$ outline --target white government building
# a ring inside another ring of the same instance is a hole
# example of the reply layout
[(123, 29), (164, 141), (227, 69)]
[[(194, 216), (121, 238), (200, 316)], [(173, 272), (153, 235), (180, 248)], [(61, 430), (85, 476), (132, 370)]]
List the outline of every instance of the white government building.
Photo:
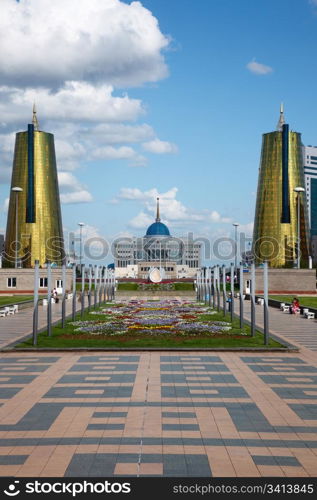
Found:
[(157, 212), (155, 222), (149, 226), (144, 237), (138, 237), (122, 239), (114, 244), (115, 270), (115, 274), (116, 278), (134, 278), (149, 279), (150, 272), (155, 269), (159, 269), (163, 279), (195, 278), (197, 271), (201, 266), (201, 253), (202, 243), (193, 240), (191, 237), (172, 237), (167, 226), (161, 222), (159, 207), (159, 199), (157, 199)]
[(310, 146), (303, 147), (304, 171), (305, 177), (305, 185), (307, 205), (308, 210), (310, 234), (312, 251), (313, 263), (317, 265), (317, 147), (309, 145)]

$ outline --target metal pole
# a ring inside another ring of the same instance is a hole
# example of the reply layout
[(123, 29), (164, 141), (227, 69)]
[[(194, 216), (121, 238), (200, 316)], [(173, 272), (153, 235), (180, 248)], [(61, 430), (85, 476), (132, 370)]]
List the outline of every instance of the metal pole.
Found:
[(15, 255), (15, 268), (16, 268), (19, 266), (17, 265), (18, 261), (18, 192), (16, 192), (16, 241), (15, 250), (16, 248)]
[(91, 307), (91, 296), (92, 278), (92, 266), (93, 265), (89, 264), (89, 281), (88, 298), (88, 311), (90, 311)]
[(235, 225), (235, 272), (237, 272), (237, 225)]
[(250, 285), (251, 313), (251, 336), (254, 337), (255, 335), (255, 315), (256, 313), (255, 306), (255, 265), (253, 262), (251, 265), (251, 276)]
[(109, 294), (108, 285), (109, 269), (107, 268), (106, 267), (105, 274), (106, 272), (105, 277), (105, 292), (106, 302), (110, 301), (109, 300)]
[(199, 299), (199, 271), (197, 271), (196, 278), (196, 300), (198, 303)]
[(230, 275), (231, 279), (231, 308), (230, 306), (231, 314), (231, 322), (233, 321), (234, 317), (234, 265), (235, 264), (231, 263), (230, 271), (231, 271)]
[(268, 303), (268, 263), (264, 262), (263, 274), (264, 282), (264, 341), (265, 345), (269, 345), (269, 324)]
[(297, 269), (300, 269), (300, 193), (297, 193)]
[(33, 321), (33, 345), (36, 346), (37, 344), (38, 321), (38, 302), (39, 296), (38, 292), (39, 284), (39, 260), (35, 260), (34, 277), (34, 300)]
[(213, 306), (214, 310), (216, 306), (216, 295), (215, 297), (216, 291), (216, 277), (215, 272), (216, 267), (214, 265), (212, 269), (213, 271), (213, 283), (212, 287), (213, 301)]
[(65, 328), (66, 307), (66, 266), (65, 261), (62, 266), (62, 322), (61, 327), (64, 328)]
[(220, 310), (220, 267), (218, 263), (217, 266), (217, 279), (216, 283), (217, 289), (217, 307), (218, 313)]
[(97, 295), (97, 278), (98, 268), (96, 264), (94, 267), (94, 309), (96, 309)]
[(83, 318), (84, 313), (85, 299), (85, 264), (82, 264), (81, 267), (81, 275), (82, 279), (81, 288), (81, 315)]
[(116, 286), (115, 274), (114, 270), (112, 271), (113, 287), (113, 300), (115, 300), (115, 290), (116, 292), (115, 288)]
[(82, 259), (82, 225), (80, 225), (80, 268), (82, 272), (82, 263), (81, 265)]
[(72, 319), (74, 322), (76, 315), (76, 265), (74, 262), (73, 266), (72, 271), (72, 291), (73, 295), (72, 302)]
[(47, 309), (47, 328), (48, 336), (52, 336), (52, 330), (51, 326), (52, 316), (51, 299), (52, 299), (51, 289), (52, 285), (51, 280), (52, 282), (51, 275), (51, 261), (48, 260), (47, 263), (47, 298), (48, 302)]
[(211, 306), (211, 268), (209, 265), (208, 270), (208, 304), (210, 308)]
[(222, 277), (223, 295), (223, 313), (225, 317), (226, 315), (226, 299), (227, 301), (226, 294), (226, 268), (224, 264), (222, 267)]
[(102, 299), (102, 273), (103, 269), (102, 266), (99, 266), (99, 306), (101, 305)]
[(244, 307), (243, 299), (244, 285), (243, 268), (243, 264), (244, 263), (240, 262), (240, 271), (239, 275), (240, 287), (240, 329), (242, 329), (244, 324), (243, 316), (244, 314), (244, 310), (243, 305)]

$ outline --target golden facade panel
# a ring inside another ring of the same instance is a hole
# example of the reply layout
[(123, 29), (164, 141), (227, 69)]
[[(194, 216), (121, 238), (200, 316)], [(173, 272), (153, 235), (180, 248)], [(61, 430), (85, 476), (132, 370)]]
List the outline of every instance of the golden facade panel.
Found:
[[(16, 256), (16, 229), (18, 238), (18, 247), (17, 256), (23, 267), (34, 267), (34, 260), (39, 260), (41, 267), (49, 260), (61, 266), (64, 255), (64, 249), (62, 223), (53, 134), (40, 131), (29, 126), (28, 131), (17, 133), (16, 137), (8, 214), (5, 244), (5, 260), (10, 263), (14, 263)], [(12, 187), (19, 187), (23, 190), (17, 193), (12, 191)], [(18, 216), (16, 219), (16, 203), (18, 203)]]
[[(286, 128), (286, 139), (283, 139), (283, 131), (278, 131), (265, 134), (263, 136), (259, 175), (255, 216), (253, 240), (253, 250), (256, 263), (259, 264), (265, 260), (269, 262), (270, 267), (292, 267), (297, 258), (297, 238), (298, 234), (297, 223), (297, 195), (294, 191), (295, 187), (304, 186), (304, 175), (301, 150), (301, 135)], [(309, 253), (308, 222), (305, 193), (300, 195), (300, 210), (301, 216), (300, 225), (301, 259), (304, 265), (307, 261)]]

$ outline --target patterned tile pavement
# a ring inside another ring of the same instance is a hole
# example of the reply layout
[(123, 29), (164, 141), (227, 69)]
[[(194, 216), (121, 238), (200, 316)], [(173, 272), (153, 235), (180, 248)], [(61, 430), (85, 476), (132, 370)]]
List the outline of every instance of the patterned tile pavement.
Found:
[(16, 353), (0, 353), (0, 475), (17, 477), (148, 476), (208, 477), (317, 476), (317, 356), (304, 347), (299, 353), (174, 352), (101, 352)]

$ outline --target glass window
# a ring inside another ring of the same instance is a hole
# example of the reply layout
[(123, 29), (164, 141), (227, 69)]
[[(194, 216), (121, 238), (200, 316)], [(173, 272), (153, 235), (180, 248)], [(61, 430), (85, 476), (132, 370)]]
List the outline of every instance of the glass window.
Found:
[(48, 282), (47, 277), (42, 277), (40, 278), (39, 279), (39, 287), (42, 288), (47, 288)]
[(11, 278), (7, 278), (7, 287), (11, 288), (15, 288), (17, 283), (17, 281), (16, 277), (9, 277)]

